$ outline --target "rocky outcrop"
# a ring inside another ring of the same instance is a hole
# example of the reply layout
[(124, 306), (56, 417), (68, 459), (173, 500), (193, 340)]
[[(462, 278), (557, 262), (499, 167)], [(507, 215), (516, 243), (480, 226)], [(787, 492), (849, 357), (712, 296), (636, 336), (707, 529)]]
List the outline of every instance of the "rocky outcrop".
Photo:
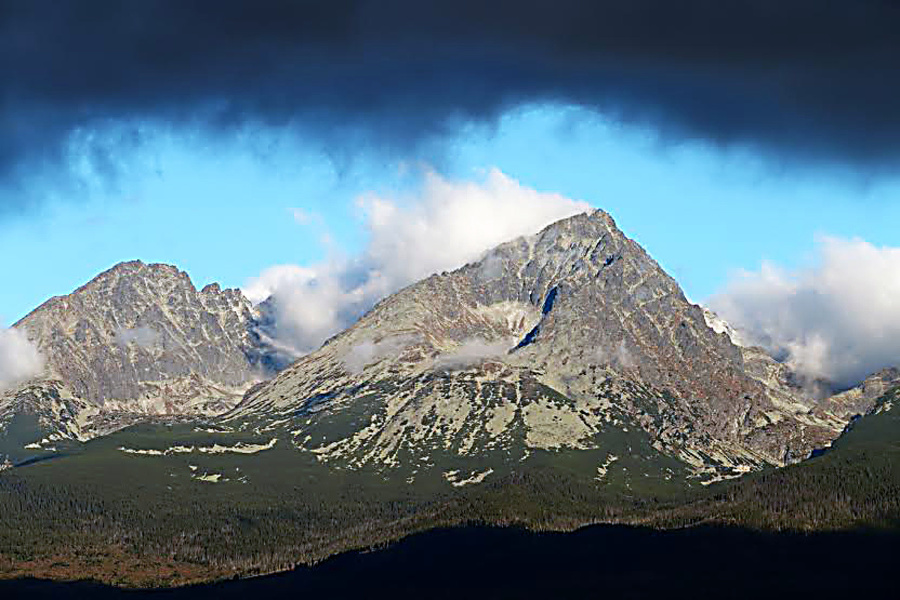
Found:
[(825, 415), (830, 416), (844, 422), (854, 417), (866, 415), (875, 408), (879, 399), (893, 389), (900, 386), (900, 368), (887, 368), (869, 376), (858, 386), (830, 397), (819, 403), (816, 410)]

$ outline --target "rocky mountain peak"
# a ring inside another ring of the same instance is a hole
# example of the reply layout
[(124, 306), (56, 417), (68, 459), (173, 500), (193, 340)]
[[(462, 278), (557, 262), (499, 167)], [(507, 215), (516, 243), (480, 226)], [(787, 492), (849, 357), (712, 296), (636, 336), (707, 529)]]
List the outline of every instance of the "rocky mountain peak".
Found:
[(837, 436), (843, 425), (797, 397), (758, 359), (748, 368), (743, 350), (707, 325), (702, 308), (688, 302), (677, 283), (636, 243), (625, 236), (606, 212), (593, 211), (556, 222), (536, 234), (509, 241), (455, 271), (433, 275), (383, 300), (353, 326), (248, 395), (226, 418), (233, 421), (262, 419), (290, 423), (297, 447), (321, 458), (359, 466), (367, 464), (399, 465), (403, 456), (428, 455), (435, 446), (460, 458), (499, 447), (524, 451), (603, 448), (613, 423), (621, 432), (642, 431), (656, 451), (683, 461), (700, 476), (730, 476), (766, 464), (780, 465), (799, 460)]
[[(78, 413), (90, 408), (108, 423), (110, 414), (122, 414), (124, 422), (145, 415), (217, 414), (233, 406), (247, 388), (267, 376), (265, 361), (266, 349), (254, 332), (256, 322), (251, 304), (239, 291), (211, 284), (198, 291), (187, 274), (174, 266), (130, 261), (111, 267), (70, 294), (52, 298), (14, 325), (34, 341), (45, 361), (47, 386), (64, 390), (54, 396), (36, 392), (32, 382), (29, 398), (67, 397), (77, 401)], [(15, 405), (16, 391), (6, 395), (9, 406)]]

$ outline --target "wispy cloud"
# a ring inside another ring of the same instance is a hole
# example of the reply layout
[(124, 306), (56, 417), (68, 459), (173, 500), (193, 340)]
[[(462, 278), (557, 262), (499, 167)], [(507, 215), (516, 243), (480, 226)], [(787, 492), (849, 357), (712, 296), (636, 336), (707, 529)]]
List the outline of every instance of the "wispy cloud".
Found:
[(452, 370), (457, 369), (463, 369), (480, 363), (485, 360), (493, 358), (500, 358), (508, 354), (509, 350), (515, 346), (517, 340), (501, 340), (489, 341), (479, 338), (474, 338), (465, 341), (450, 352), (441, 354), (435, 361), (435, 367)]
[(399, 335), (376, 341), (367, 340), (355, 345), (343, 356), (342, 361), (345, 368), (350, 373), (357, 374), (361, 372), (367, 367), (386, 357), (396, 357), (406, 348), (420, 341), (420, 337), (413, 335)]
[(118, 345), (127, 346), (132, 343), (146, 349), (156, 347), (159, 343), (162, 335), (156, 330), (148, 326), (140, 326), (135, 328), (120, 328), (116, 331), (115, 338)]
[(863, 240), (824, 237), (818, 241), (818, 255), (815, 264), (792, 271), (783, 269), (771, 263), (764, 263), (757, 272), (739, 272), (722, 292), (710, 299), (709, 304), (717, 313), (739, 329), (749, 343), (761, 346), (783, 359), (803, 377), (810, 380), (823, 377), (838, 387), (851, 386), (873, 372), (889, 366), (900, 366), (900, 248), (877, 247)]
[(6, 389), (40, 374), (44, 365), (43, 360), (35, 345), (30, 342), (24, 333), (16, 329), (0, 329), (0, 390)]
[(613, 347), (608, 348), (602, 345), (598, 346), (594, 349), (594, 358), (600, 365), (609, 365), (615, 368), (624, 369), (629, 369), (636, 366), (635, 360), (624, 339), (622, 339)]

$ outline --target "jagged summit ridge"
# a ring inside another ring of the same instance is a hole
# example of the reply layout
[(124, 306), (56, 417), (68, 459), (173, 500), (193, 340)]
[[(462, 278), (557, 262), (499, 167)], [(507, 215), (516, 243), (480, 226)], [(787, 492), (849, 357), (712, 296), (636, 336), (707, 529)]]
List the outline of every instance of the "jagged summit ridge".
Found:
[(194, 374), (228, 386), (241, 385), (247, 381), (251, 370), (247, 357), (251, 350), (247, 324), (253, 320), (250, 303), (236, 290), (222, 290), (216, 286), (197, 291), (187, 274), (172, 266), (135, 261), (120, 264), (104, 272), (68, 296), (56, 298), (38, 308), (18, 323), (15, 327), (25, 330), (45, 357), (52, 373), (67, 381), (78, 396), (98, 404), (111, 400), (136, 400), (146, 395), (142, 382), (167, 380)]
[(6, 393), (2, 411), (7, 416), (23, 410), (41, 415), (45, 426), (78, 437), (89, 437), (134, 421), (142, 415), (213, 415), (232, 407), (248, 387), (265, 377), (267, 350), (255, 333), (256, 320), (251, 303), (238, 291), (211, 284), (198, 291), (186, 273), (171, 265), (129, 261), (106, 270), (70, 294), (52, 298), (15, 324), (37, 347), (45, 361), (46, 373), (40, 380)]

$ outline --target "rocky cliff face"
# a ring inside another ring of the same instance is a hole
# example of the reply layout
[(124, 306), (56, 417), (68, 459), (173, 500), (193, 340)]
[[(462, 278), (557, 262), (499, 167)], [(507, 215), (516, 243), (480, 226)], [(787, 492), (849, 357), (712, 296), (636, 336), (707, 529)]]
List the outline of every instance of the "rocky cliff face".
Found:
[(255, 318), (250, 302), (237, 290), (224, 290), (214, 283), (198, 291), (185, 273), (172, 266), (137, 262), (118, 264), (69, 295), (51, 299), (14, 325), (36, 344), (47, 365), (44, 377), (5, 393), (0, 405), (0, 419), (21, 412), (38, 415), (43, 425), (61, 437), (87, 438), (150, 415), (209, 415), (223, 412), (236, 404), (245, 390), (265, 376), (269, 353), (255, 333)]
[(775, 368), (734, 345), (728, 335), (708, 327), (702, 309), (688, 302), (677, 284), (635, 243), (622, 234), (608, 214), (598, 211), (555, 223), (538, 234), (499, 246), (474, 264), (428, 278), (382, 301), (356, 324), (251, 393), (225, 419), (240, 427), (260, 427), (260, 421), (286, 428), (298, 448), (314, 453), (319, 459), (358, 467), (367, 465), (427, 467), (437, 455), (476, 456), (497, 451), (525, 459), (531, 452), (603, 448), (618, 433), (641, 431), (658, 454), (677, 458), (706, 480), (739, 474), (766, 464), (781, 465), (804, 458), (839, 434), (844, 421), (825, 414), (769, 372)]

